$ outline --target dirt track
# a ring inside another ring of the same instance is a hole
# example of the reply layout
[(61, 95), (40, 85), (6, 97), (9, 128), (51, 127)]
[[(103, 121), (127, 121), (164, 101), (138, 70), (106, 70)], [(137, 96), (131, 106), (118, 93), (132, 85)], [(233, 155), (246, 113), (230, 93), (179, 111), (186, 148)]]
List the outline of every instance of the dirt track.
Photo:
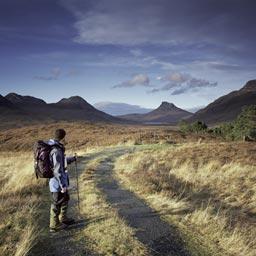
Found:
[[(112, 149), (105, 149), (99, 152), (87, 155), (80, 160), (80, 169), (83, 171), (88, 163), (98, 157), (102, 159), (96, 171), (97, 175), (100, 179), (96, 185), (104, 194), (108, 203), (117, 210), (120, 217), (131, 227), (136, 231), (136, 236), (140, 242), (144, 244), (149, 250), (151, 255), (183, 255), (185, 256), (190, 255), (185, 246), (184, 242), (180, 236), (178, 230), (162, 220), (157, 212), (152, 209), (142, 200), (138, 198), (135, 194), (128, 190), (123, 189), (113, 175), (113, 165), (116, 158), (117, 157), (134, 150), (134, 147), (120, 147)], [(87, 224), (85, 219), (70, 228), (53, 235), (49, 234), (46, 225), (47, 220), (43, 219), (42, 223), (44, 230), (40, 236), (39, 242), (31, 251), (29, 255), (42, 255), (46, 256), (50, 255), (54, 256), (95, 255), (85, 250), (84, 240), (76, 241), (74, 239), (81, 231), (83, 226)], [(74, 195), (71, 201), (73, 214), (77, 215), (75, 204), (76, 197)], [(70, 184), (75, 184), (74, 176)], [(44, 206), (49, 208), (50, 201)]]
[(129, 226), (136, 230), (136, 236), (140, 242), (142, 242), (150, 251), (152, 255), (190, 255), (186, 249), (184, 243), (177, 230), (162, 220), (159, 215), (142, 200), (138, 198), (135, 194), (130, 191), (123, 189), (118, 182), (113, 176), (113, 163), (117, 157), (131, 150), (127, 149), (119, 149), (109, 153), (101, 162), (97, 170), (98, 175), (101, 177), (100, 182), (97, 184), (99, 189), (105, 194), (107, 200), (112, 206), (112, 207), (117, 209), (120, 217), (124, 219)]

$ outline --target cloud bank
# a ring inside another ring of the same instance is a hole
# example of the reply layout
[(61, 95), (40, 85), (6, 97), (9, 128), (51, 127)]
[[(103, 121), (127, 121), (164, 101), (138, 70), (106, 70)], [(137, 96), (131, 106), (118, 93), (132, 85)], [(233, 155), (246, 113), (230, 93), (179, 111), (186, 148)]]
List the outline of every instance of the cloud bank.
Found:
[(76, 19), (74, 26), (78, 33), (73, 41), (83, 44), (96, 44), (131, 45), (154, 44), (167, 44), (194, 43), (203, 48), (205, 44), (218, 45), (217, 48), (227, 48), (231, 51), (240, 51), (242, 46), (253, 47), (256, 37), (255, 28), (251, 25), (255, 23), (255, 14), (256, 2), (252, 0), (241, 1), (237, 0), (224, 0), (220, 1), (212, 0), (176, 0), (172, 1), (166, 0), (131, 0), (127, 1), (121, 0), (93, 0), (86, 1), (78, 0), (62, 0), (62, 4), (70, 11), (72, 12)]
[(200, 89), (212, 87), (215, 87), (219, 84), (216, 82), (211, 82), (207, 80), (199, 78), (195, 78), (189, 74), (185, 73), (174, 72), (176, 73), (170, 73), (162, 77), (158, 77), (157, 79), (165, 83), (162, 87), (158, 88), (154, 88), (151, 90), (147, 92), (152, 93), (156, 93), (162, 91), (170, 91), (172, 95), (176, 95), (183, 94), (190, 91), (197, 91)]

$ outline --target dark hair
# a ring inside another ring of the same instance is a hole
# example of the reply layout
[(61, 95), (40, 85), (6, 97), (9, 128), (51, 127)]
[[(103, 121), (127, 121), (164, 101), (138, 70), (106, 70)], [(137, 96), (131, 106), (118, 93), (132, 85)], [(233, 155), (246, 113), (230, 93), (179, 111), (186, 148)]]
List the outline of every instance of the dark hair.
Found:
[(64, 129), (57, 129), (55, 132), (55, 139), (60, 141), (61, 140), (65, 137), (66, 133)]

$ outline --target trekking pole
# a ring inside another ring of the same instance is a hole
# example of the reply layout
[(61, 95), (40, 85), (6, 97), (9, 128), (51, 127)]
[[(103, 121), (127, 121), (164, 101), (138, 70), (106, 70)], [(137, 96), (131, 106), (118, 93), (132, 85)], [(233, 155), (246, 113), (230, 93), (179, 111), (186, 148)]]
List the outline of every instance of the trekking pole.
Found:
[(75, 168), (76, 176), (77, 190), (77, 194), (78, 206), (78, 210), (80, 214), (80, 204), (79, 191), (79, 187), (78, 176), (77, 161), (77, 155), (75, 152), (75, 158), (76, 156), (75, 163)]

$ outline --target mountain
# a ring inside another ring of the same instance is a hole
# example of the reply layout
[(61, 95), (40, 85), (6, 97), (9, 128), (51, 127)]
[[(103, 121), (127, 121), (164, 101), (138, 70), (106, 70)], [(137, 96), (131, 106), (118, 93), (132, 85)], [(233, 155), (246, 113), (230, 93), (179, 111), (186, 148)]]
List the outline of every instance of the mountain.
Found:
[(215, 124), (223, 122), (230, 121), (234, 120), (241, 111), (244, 106), (256, 104), (256, 80), (249, 80), (240, 90), (234, 91), (226, 95), (219, 98), (204, 108), (198, 111), (191, 117), (187, 119), (189, 122), (198, 120), (206, 122), (208, 124)]
[(145, 114), (134, 114), (119, 116), (122, 118), (143, 123), (150, 123), (154, 124), (161, 123), (168, 123), (175, 124), (184, 118), (187, 118), (193, 114), (189, 112), (184, 110), (177, 107), (172, 103), (164, 102), (162, 102), (160, 106), (156, 109)]
[(194, 107), (185, 109), (186, 110), (189, 112), (194, 113), (205, 107), (206, 106), (198, 106)]
[(104, 102), (101, 102), (94, 104), (94, 107), (102, 111), (111, 115), (117, 116), (120, 115), (125, 115), (135, 113), (143, 114), (152, 111), (152, 109), (144, 108), (141, 107), (137, 105), (133, 105), (124, 103)]
[(73, 96), (69, 98), (64, 98), (62, 99), (58, 102), (54, 104), (52, 105), (54, 105), (61, 108), (72, 109), (79, 109), (90, 110), (94, 110), (96, 109), (81, 97), (79, 96)]
[(60, 120), (80, 120), (97, 121), (118, 122), (122, 122), (122, 120), (116, 117), (114, 117), (99, 110), (95, 108), (86, 101), (81, 97), (79, 96), (73, 96), (69, 98), (64, 98), (59, 101), (60, 102), (49, 104), (51, 107), (51, 111), (53, 118), (58, 113), (57, 119)]
[(8, 94), (4, 97), (12, 103), (16, 105), (46, 105), (46, 102), (41, 99), (30, 96), (22, 96), (15, 93), (10, 93)]
[(1, 112), (0, 120), (11, 121), (19, 120), (28, 121), (36, 121), (59, 120), (63, 120), (70, 121), (81, 120), (95, 122), (110, 122), (119, 123), (124, 121), (116, 117), (114, 117), (96, 109), (82, 98), (78, 96), (74, 96), (69, 98), (64, 98), (59, 101), (60, 102), (48, 104), (41, 99), (30, 96), (24, 96), (14, 93), (10, 93), (4, 97), (2, 95), (0, 98), (0, 105), (4, 105), (6, 110), (7, 105), (12, 109), (7, 111)]
[(15, 124), (19, 123), (25, 119), (29, 119), (29, 117), (25, 111), (21, 109), (6, 98), (1, 95), (0, 96), (0, 129), (1, 127), (3, 128), (8, 126), (5, 124), (9, 124), (11, 121), (14, 125)]
[(4, 97), (0, 94), (0, 108), (6, 108), (10, 109), (14, 108), (14, 106), (11, 101), (10, 101)]

